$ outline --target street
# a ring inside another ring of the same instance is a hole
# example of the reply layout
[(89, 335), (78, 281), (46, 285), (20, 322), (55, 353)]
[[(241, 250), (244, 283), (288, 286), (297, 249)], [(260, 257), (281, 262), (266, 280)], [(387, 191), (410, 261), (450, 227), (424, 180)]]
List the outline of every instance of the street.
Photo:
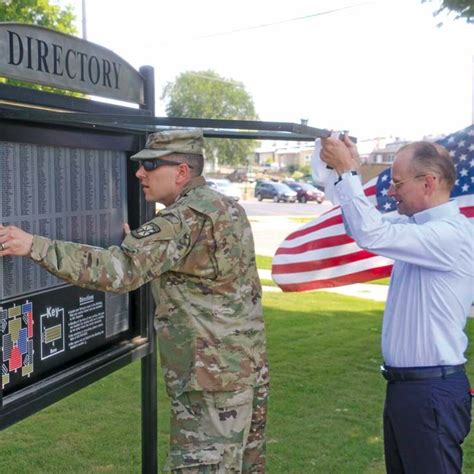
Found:
[(239, 202), (245, 210), (251, 224), (255, 242), (256, 254), (273, 257), (279, 245), (288, 235), (304, 225), (305, 223), (301, 218), (314, 218), (333, 207), (331, 201), (325, 201), (321, 204), (313, 203), (275, 203), (271, 201), (265, 201), (259, 202), (255, 198)]
[(326, 200), (321, 204), (308, 202), (304, 204), (300, 203), (276, 203), (272, 201), (263, 201), (259, 202), (255, 197), (248, 200), (239, 201), (249, 217), (254, 216), (296, 216), (315, 217), (328, 210), (333, 206), (331, 202)]

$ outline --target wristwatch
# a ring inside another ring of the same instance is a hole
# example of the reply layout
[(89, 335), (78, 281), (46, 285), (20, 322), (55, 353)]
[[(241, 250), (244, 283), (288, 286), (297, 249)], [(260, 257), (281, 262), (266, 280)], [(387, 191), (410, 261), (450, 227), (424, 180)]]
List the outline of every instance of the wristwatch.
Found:
[(343, 180), (350, 176), (356, 176), (358, 175), (357, 171), (353, 170), (348, 170), (350, 171), (346, 171), (340, 174), (338, 180), (334, 183), (337, 184)]

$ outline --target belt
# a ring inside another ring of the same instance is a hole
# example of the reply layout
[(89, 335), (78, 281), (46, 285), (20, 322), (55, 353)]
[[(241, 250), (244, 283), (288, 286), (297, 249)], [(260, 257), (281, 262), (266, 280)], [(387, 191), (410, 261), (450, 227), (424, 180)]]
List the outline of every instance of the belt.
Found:
[(396, 368), (383, 365), (380, 367), (382, 375), (387, 381), (412, 381), (439, 378), (445, 378), (446, 376), (460, 372), (465, 372), (464, 364), (460, 365), (450, 366), (426, 367), (414, 368)]

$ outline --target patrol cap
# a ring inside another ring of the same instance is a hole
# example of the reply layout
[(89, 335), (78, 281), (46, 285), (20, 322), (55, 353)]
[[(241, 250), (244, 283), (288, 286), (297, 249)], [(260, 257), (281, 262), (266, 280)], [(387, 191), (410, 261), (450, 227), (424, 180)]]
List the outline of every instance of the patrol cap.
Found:
[(130, 158), (133, 160), (156, 159), (174, 153), (187, 153), (204, 155), (204, 146), (203, 133), (201, 129), (174, 129), (150, 134), (147, 138), (145, 148)]

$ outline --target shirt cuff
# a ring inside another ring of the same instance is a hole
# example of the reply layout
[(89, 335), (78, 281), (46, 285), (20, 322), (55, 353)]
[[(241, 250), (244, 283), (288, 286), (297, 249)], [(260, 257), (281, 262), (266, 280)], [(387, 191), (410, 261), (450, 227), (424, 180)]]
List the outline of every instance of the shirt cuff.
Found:
[(361, 196), (365, 195), (359, 175), (354, 175), (346, 177), (338, 183), (335, 187), (335, 191), (341, 205), (350, 202), (354, 197)]
[(47, 253), (53, 241), (45, 237), (34, 235), (33, 238), (32, 248), (30, 253), (30, 257), (35, 261), (40, 262), (47, 256)]

